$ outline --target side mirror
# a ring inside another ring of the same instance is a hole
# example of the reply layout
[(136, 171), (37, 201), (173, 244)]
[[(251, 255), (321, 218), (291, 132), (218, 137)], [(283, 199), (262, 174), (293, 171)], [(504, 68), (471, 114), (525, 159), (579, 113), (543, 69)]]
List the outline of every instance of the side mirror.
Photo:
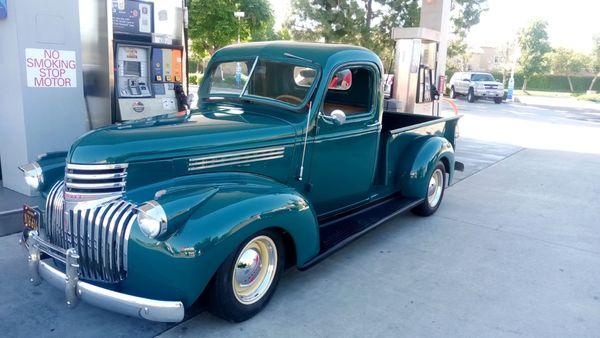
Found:
[(335, 125), (343, 125), (346, 121), (346, 115), (342, 110), (336, 109), (338, 110), (335, 110), (328, 116), (321, 113), (320, 115), (323, 120), (329, 123), (331, 123)]
[(346, 115), (343, 111), (338, 109), (333, 111), (330, 116), (332, 119), (334, 124), (337, 125), (343, 125), (346, 121)]
[(471, 79), (467, 78), (464, 78), (463, 81), (470, 82), (471, 82)]

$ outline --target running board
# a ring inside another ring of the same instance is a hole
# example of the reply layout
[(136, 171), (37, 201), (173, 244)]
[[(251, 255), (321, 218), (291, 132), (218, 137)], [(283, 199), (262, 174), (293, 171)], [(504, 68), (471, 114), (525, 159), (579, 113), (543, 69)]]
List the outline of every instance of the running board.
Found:
[(424, 199), (408, 199), (400, 197), (395, 197), (370, 206), (360, 210), (357, 212), (328, 222), (320, 226), (320, 251), (318, 255), (306, 263), (302, 266), (297, 268), (302, 271), (309, 269), (353, 241), (391, 218), (397, 215), (413, 208), (421, 203)]

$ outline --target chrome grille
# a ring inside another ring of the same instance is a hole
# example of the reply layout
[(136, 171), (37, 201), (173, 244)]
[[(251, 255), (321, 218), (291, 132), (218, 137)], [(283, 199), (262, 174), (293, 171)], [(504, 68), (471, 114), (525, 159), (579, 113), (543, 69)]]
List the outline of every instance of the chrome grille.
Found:
[(122, 199), (114, 198), (98, 205), (92, 205), (87, 202), (72, 203), (64, 200), (64, 194), (66, 183), (61, 181), (52, 188), (48, 196), (46, 203), (45, 221), (42, 228), (49, 242), (65, 249), (74, 248), (80, 256), (80, 262), (82, 277), (88, 279), (114, 283), (122, 280), (125, 276), (127, 269), (127, 241), (129, 232), (137, 217), (134, 205)]
[(110, 164), (104, 165), (100, 164), (84, 165), (67, 163), (66, 168), (65, 179), (66, 191), (70, 193), (85, 194), (119, 194), (124, 191), (126, 183), (127, 171), (127, 164)]
[(498, 86), (496, 85), (486, 84), (484, 85), (486, 89), (497, 89)]
[(189, 159), (189, 171), (205, 169), (225, 166), (243, 164), (260, 161), (282, 158), (284, 154), (285, 147), (276, 147), (272, 148), (255, 149), (250, 151), (244, 151), (225, 153), (214, 155)]

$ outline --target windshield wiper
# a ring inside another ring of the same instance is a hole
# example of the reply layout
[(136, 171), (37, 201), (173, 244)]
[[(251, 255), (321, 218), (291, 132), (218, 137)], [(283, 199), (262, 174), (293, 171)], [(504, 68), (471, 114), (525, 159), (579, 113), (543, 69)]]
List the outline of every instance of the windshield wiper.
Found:
[(251, 80), (257, 64), (259, 58), (258, 56), (256, 57), (250, 72), (248, 75), (248, 79), (243, 88), (239, 96), (241, 98), (243, 97)]

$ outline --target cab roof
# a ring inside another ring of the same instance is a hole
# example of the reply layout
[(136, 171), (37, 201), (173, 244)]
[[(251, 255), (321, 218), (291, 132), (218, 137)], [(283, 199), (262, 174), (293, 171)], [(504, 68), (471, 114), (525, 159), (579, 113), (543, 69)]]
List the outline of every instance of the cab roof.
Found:
[(378, 56), (371, 51), (365, 48), (351, 45), (337, 44), (311, 43), (284, 41), (272, 41), (268, 42), (254, 42), (228, 46), (221, 49), (214, 54), (213, 60), (224, 59), (231, 59), (258, 56), (262, 58), (273, 59), (282, 59), (289, 58), (295, 60), (288, 55), (292, 55), (304, 59), (309, 60), (323, 68), (331, 67), (336, 64), (343, 63), (350, 61), (367, 61), (375, 63), (381, 68), (381, 62)]

